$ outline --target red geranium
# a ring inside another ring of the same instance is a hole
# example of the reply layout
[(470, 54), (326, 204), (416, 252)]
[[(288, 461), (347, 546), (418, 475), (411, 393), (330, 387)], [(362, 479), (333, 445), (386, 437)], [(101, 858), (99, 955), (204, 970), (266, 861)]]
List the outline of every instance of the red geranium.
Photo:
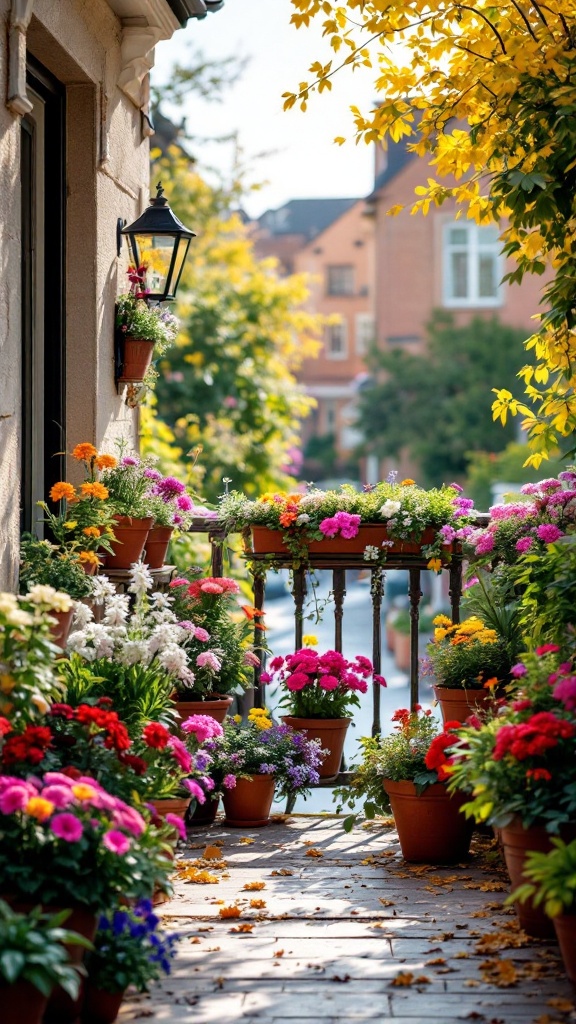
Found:
[(453, 746), (455, 742), (455, 738), (451, 731), (462, 727), (462, 723), (454, 721), (450, 721), (444, 724), (443, 732), (432, 740), (425, 758), (426, 767), (430, 770), (436, 770), (438, 777), (438, 781), (446, 781), (450, 774), (447, 770), (448, 766), (452, 763), (452, 759), (446, 756), (446, 750)]
[(151, 722), (143, 729), (142, 737), (148, 746), (158, 749), (166, 747), (170, 738), (170, 733), (161, 723)]

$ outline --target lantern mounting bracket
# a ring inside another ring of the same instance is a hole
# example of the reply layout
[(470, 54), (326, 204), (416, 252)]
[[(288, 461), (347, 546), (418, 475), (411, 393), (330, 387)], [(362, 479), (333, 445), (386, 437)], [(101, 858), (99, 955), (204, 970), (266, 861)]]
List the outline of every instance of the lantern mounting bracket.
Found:
[(122, 250), (122, 230), (126, 225), (127, 221), (123, 218), (118, 218), (117, 221), (116, 235), (117, 249), (117, 256), (120, 257)]

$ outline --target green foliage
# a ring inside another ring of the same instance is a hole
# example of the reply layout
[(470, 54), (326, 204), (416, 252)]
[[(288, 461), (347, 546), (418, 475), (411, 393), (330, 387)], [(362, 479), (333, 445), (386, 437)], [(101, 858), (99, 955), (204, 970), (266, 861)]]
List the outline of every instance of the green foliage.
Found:
[(499, 564), (490, 574), (480, 570), (474, 573), (474, 580), (464, 593), (461, 608), (466, 617), (475, 616), (481, 619), (488, 628), (493, 629), (506, 642), (510, 663), (514, 662), (519, 652), (525, 645), (521, 625), (521, 612), (516, 590), (510, 574), (505, 566)]
[(520, 620), (527, 637), (533, 642), (552, 642), (569, 649), (573, 646), (576, 621), (576, 534), (561, 538), (553, 544), (547, 545), (544, 551), (538, 554), (529, 552), (519, 559), (513, 570), (513, 579), (521, 594), (519, 605)]
[(516, 901), (524, 902), (531, 897), (535, 906), (544, 905), (545, 913), (552, 918), (563, 913), (574, 913), (576, 902), (576, 840), (568, 844), (557, 837), (551, 837), (553, 849), (547, 853), (536, 851), (528, 852), (523, 865), (522, 874), (527, 881), (511, 893), (505, 902), (508, 904)]
[(454, 624), (446, 616), (438, 616), (435, 620), (437, 624), (433, 641), (427, 645), (427, 655), (432, 667), (437, 683), (444, 687), (458, 689), (481, 689), (487, 681), (496, 679), (501, 683), (507, 679), (512, 662), (509, 648), (505, 640), (498, 635), (494, 629), (487, 628), (481, 620), (473, 616), (458, 624)]
[[(512, 385), (522, 362), (521, 343), (524, 332), (502, 325), (497, 319), (487, 320), (476, 317), (467, 326), (457, 326), (451, 313), (437, 311), (428, 327), (429, 344), (425, 353), (412, 354), (399, 347), (386, 351), (371, 350), (368, 361), (374, 382), (361, 391), (359, 422), (367, 442), (381, 456), (398, 455), (405, 448), (419, 467), (419, 477), (425, 486), (439, 486), (443, 482), (464, 477), (472, 451), (499, 451), (514, 437), (513, 425), (503, 429), (492, 421), (490, 413), (494, 381)], [(434, 429), (430, 430), (430, 416), (433, 411)]]
[(67, 610), (72, 604), (68, 595), (41, 585), (33, 585), (29, 594), (19, 597), (10, 593), (0, 593), (0, 665), (2, 669), (0, 681), (0, 715), (10, 715), (12, 723), (25, 725), (47, 710), (50, 702), (61, 697), (63, 689), (57, 673), (56, 655), (62, 651), (54, 645), (51, 630), (54, 620), (51, 613), (57, 610)]
[(43, 914), (40, 905), (26, 914), (15, 912), (4, 901), (0, 900), (0, 978), (4, 986), (10, 986), (19, 981), (27, 981), (46, 997), (50, 996), (53, 988), (58, 984), (73, 1000), (78, 996), (82, 965), (72, 965), (69, 960), (69, 953), (64, 944), (91, 947), (91, 943), (85, 938), (62, 926), (71, 912), (64, 910), (54, 915)]
[(39, 540), (32, 535), (26, 533), (22, 535), (20, 549), (20, 571), (19, 575), (20, 591), (24, 594), (35, 584), (47, 585), (66, 593), (76, 600), (89, 596), (92, 592), (93, 586), (91, 578), (86, 575), (76, 555), (60, 548), (46, 540)]
[(127, 442), (122, 438), (117, 444), (119, 460), (116, 466), (103, 472), (101, 479), (102, 484), (108, 489), (110, 508), (118, 515), (138, 518), (150, 515), (148, 501), (146, 494), (150, 486), (150, 481), (145, 475), (145, 471), (154, 461), (152, 456), (142, 460), (135, 454), (127, 451)]
[(160, 356), (172, 345), (178, 332), (178, 320), (161, 305), (151, 306), (143, 299), (137, 299), (133, 293), (125, 293), (116, 298), (116, 327), (126, 335), (141, 340), (154, 342), (156, 355)]

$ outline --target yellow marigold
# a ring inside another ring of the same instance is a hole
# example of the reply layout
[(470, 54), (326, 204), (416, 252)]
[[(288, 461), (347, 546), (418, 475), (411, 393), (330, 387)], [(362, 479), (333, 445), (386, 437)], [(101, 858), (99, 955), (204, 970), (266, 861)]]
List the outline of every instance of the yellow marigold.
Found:
[(78, 524), (77, 521), (67, 521), (63, 524), (66, 529), (72, 530), (76, 528)]
[(261, 716), (266, 716), (268, 717), (270, 713), (267, 709), (254, 707), (249, 710), (248, 715), (248, 719), (255, 718)]
[(81, 485), (80, 489), (83, 497), (93, 497), (104, 500), (108, 498), (109, 492), (105, 486), (98, 482), (86, 482)]
[(410, 486), (415, 485), (415, 480), (414, 480), (410, 478), (406, 478), (400, 482), (400, 486)]
[(53, 813), (55, 806), (52, 802), (39, 796), (30, 798), (25, 807), (25, 813), (41, 822), (47, 820)]
[(264, 503), (273, 503), (275, 499), (276, 495), (271, 492), (267, 492), (261, 496), (258, 500)]
[(80, 562), (82, 563), (100, 565), (99, 559), (96, 553), (91, 551), (86, 550), (80, 552), (78, 556)]
[(428, 568), (435, 572), (439, 572), (442, 567), (442, 562), (441, 558), (431, 558), (427, 564), (427, 568)]
[(236, 724), (240, 724), (242, 721), (242, 716), (238, 714), (233, 716), (233, 720)]
[(302, 636), (302, 641), (305, 647), (310, 647), (318, 645), (318, 637), (313, 634), (306, 634)]
[(68, 482), (60, 481), (53, 485), (49, 493), (51, 500), (55, 502), (62, 500), (70, 501), (71, 499), (75, 498), (76, 494), (74, 486)]
[(468, 634), (473, 634), (485, 628), (482, 620), (475, 616), (472, 616), (460, 623), (457, 629), (457, 633)]
[(434, 631), (434, 642), (438, 642), (444, 639), (448, 634), (447, 630), (441, 627), (437, 627)]
[(100, 529), (95, 526), (88, 526), (82, 529), (82, 533), (87, 536), (96, 538), (100, 537)]
[(106, 453), (102, 453), (96, 457), (95, 462), (96, 465), (99, 470), (105, 469), (109, 469), (114, 468), (117, 464), (117, 459), (113, 456)]
[(272, 727), (272, 723), (271, 719), (263, 717), (258, 717), (260, 718), (253, 719), (254, 723), (258, 729), (262, 730), (262, 731), (270, 729)]
[(88, 461), (97, 456), (97, 450), (91, 443), (81, 443), (76, 445), (72, 452), (72, 457), (80, 461)]
[(432, 621), (435, 626), (439, 626), (452, 627), (452, 620), (444, 614), (438, 614)]
[(96, 794), (96, 790), (88, 784), (84, 783), (78, 783), (71, 787), (73, 795), (80, 801), (87, 801), (93, 799)]

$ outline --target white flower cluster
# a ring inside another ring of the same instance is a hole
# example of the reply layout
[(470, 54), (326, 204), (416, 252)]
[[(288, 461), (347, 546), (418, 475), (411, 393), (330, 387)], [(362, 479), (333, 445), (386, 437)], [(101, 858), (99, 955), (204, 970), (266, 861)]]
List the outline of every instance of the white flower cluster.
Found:
[[(74, 630), (68, 638), (68, 648), (90, 663), (104, 657), (127, 667), (138, 664), (149, 667), (155, 659), (164, 670), (189, 685), (194, 682), (194, 673), (188, 668), (186, 647), (190, 640), (190, 631), (179, 623), (173, 610), (171, 597), (162, 593), (147, 594), (154, 582), (146, 566), (140, 562), (132, 566), (129, 593), (119, 595), (106, 576), (95, 577), (95, 603), (104, 607), (101, 622), (95, 622), (92, 610), (84, 604), (78, 604), (75, 609)], [(132, 608), (129, 594), (135, 595), (134, 607)]]

